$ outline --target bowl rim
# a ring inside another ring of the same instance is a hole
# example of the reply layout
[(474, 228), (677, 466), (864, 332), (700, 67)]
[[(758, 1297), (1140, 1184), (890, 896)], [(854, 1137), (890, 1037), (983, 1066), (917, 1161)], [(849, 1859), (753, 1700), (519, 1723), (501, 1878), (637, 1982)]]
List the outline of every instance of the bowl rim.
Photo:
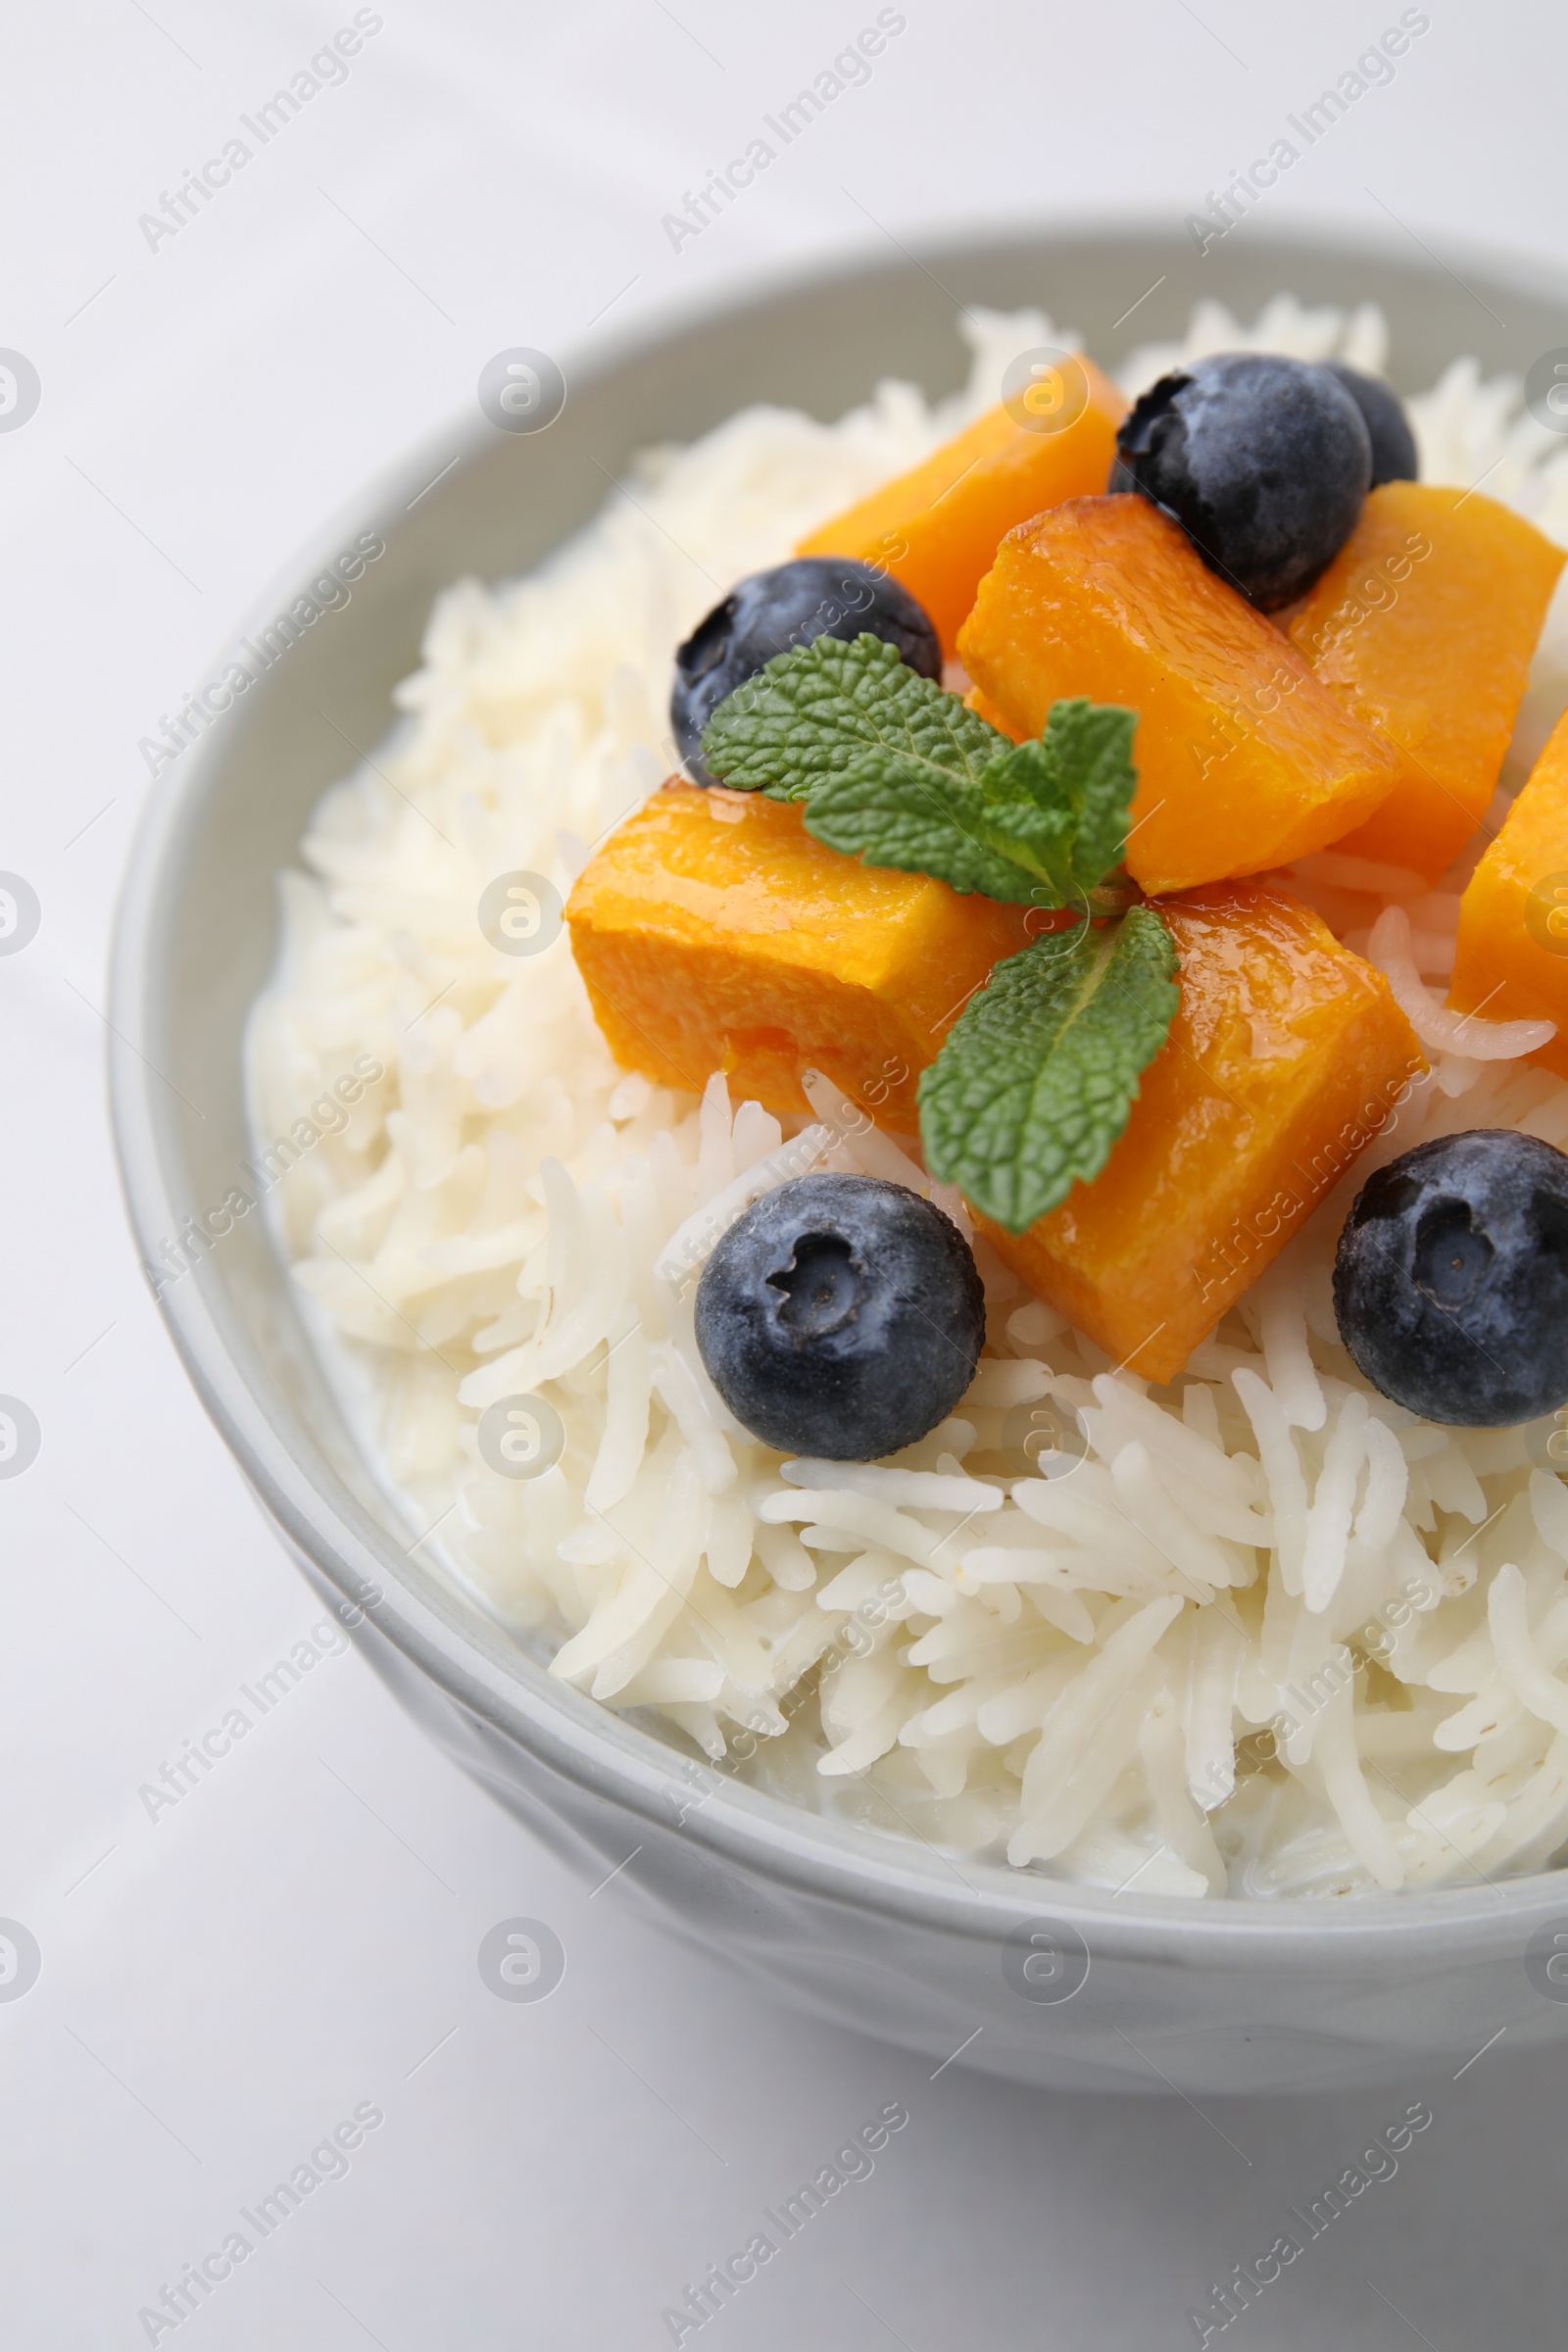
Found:
[[(313, 1483), (298, 1445), (229, 1348), (200, 1280), (166, 1285), (156, 1302), (199, 1397), (285, 1543), (356, 1607), (374, 1587), (373, 1625), (404, 1658), (466, 1712), (587, 1792), (651, 1825), (676, 1829), (720, 1864), (893, 1923), (997, 1944), (1022, 1919), (1071, 1923), (1106, 1957), (1200, 1963), (1225, 1952), (1270, 1974), (1329, 1965), (1359, 1971), (1408, 1963), (1412, 1944), (1441, 1929), (1452, 1960), (1521, 1951), (1523, 1934), (1568, 1912), (1568, 1874), (1556, 1870), (1424, 1892), (1363, 1893), (1332, 1903), (1306, 1898), (1196, 1900), (1092, 1887), (967, 1856), (828, 1815), (725, 1777), (556, 1680), (502, 1636), (489, 1650), (396, 1576), (390, 1541), (384, 1553)], [(204, 803), (219, 783), (234, 731), (214, 729), (155, 778), (136, 827), (120, 895), (111, 953), (107, 1052), (112, 1132), (133, 1240), (147, 1260), (179, 1222), (162, 1141), (169, 1121), (161, 1082), (143, 1052), (160, 988), (160, 916), (165, 888)], [(843, 249), (749, 276), (742, 296), (731, 281), (658, 306), (625, 327), (585, 335), (561, 355), (569, 387), (598, 380), (718, 318), (761, 317), (785, 299), (841, 285), (889, 267), (885, 244), (867, 236)], [(347, 520), (389, 534), (418, 498), (493, 450), (494, 430), (476, 410), (428, 433), (344, 502), (264, 584), (236, 626), (248, 635), (336, 553)], [(1102, 209), (1092, 214), (976, 220), (898, 250), (927, 271), (981, 251), (1173, 240), (1172, 217)], [(1490, 287), (1568, 306), (1568, 273), (1526, 255), (1448, 239), (1426, 251), (1434, 275), (1468, 270)], [(1411, 257), (1395, 238), (1296, 218), (1248, 233), (1251, 251), (1353, 262)]]

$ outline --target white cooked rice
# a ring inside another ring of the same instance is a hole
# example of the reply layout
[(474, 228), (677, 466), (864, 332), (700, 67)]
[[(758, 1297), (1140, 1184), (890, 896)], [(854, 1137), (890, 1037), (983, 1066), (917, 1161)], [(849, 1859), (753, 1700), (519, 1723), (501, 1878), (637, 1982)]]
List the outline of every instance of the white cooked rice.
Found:
[[(340, 1134), (333, 1119), (269, 1200), (326, 1360), (411, 1527), (555, 1672), (616, 1708), (659, 1710), (711, 1762), (889, 1830), (1103, 1886), (1259, 1896), (1429, 1886), (1544, 1866), (1568, 1836), (1568, 1490), (1545, 1468), (1544, 1430), (1439, 1431), (1367, 1389), (1337, 1341), (1328, 1285), (1335, 1236), (1368, 1171), (1425, 1136), (1500, 1123), (1568, 1144), (1568, 1086), (1521, 1060), (1540, 1025), (1461, 1023), (1442, 1008), (1458, 895), (1332, 852), (1300, 862), (1290, 883), (1388, 972), (1435, 1065), (1304, 1231), (1165, 1390), (1128, 1376), (981, 1249), (989, 1351), (958, 1412), (893, 1463), (787, 1462), (738, 1430), (705, 1377), (691, 1335), (691, 1274), (746, 1201), (809, 1165), (861, 1170), (927, 1187), (909, 1143), (868, 1129), (824, 1080), (811, 1087), (814, 1119), (776, 1119), (711, 1079), (700, 1102), (617, 1070), (597, 1032), (564, 936), (531, 958), (500, 956), (477, 930), (476, 901), (501, 872), (545, 872), (564, 894), (592, 849), (673, 765), (664, 712), (673, 648), (721, 592), (985, 409), (1016, 351), (1072, 337), (1032, 313), (974, 318), (969, 389), (937, 405), (896, 383), (833, 427), (772, 408), (746, 411), (691, 448), (652, 451), (600, 516), (530, 579), (492, 590), (466, 579), (438, 600), (393, 743), (323, 799), (284, 893), (284, 952), (249, 1038), (254, 1129), (263, 1145), (288, 1132), (364, 1053), (386, 1068)], [(1427, 479), (1478, 481), (1568, 545), (1568, 450), (1522, 414), (1519, 384), (1459, 359), (1411, 411)], [(1250, 329), (1205, 304), (1184, 344), (1139, 352), (1122, 374), (1132, 392), (1179, 357), (1250, 346), (1381, 368), (1387, 337), (1378, 312), (1308, 311), (1281, 295)], [(531, 1481), (498, 1477), (476, 1452), (479, 1411), (519, 1392), (546, 1396), (567, 1433), (561, 1462)], [(1568, 595), (1551, 614), (1503, 786), (1514, 789), (1568, 696)], [(1054, 1407), (1081, 1435), (1070, 1476), (1022, 1479), (1003, 1448), (1009, 1412)]]

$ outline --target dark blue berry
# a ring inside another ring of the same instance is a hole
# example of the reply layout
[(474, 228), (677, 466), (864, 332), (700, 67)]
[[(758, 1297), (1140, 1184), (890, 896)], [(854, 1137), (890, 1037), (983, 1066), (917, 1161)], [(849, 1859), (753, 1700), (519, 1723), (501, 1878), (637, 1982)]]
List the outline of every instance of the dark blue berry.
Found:
[(925, 678), (939, 679), (943, 661), (938, 636), (922, 607), (894, 578), (850, 558), (813, 557), (795, 560), (742, 581), (702, 622), (677, 652), (670, 709), (672, 732), (687, 772), (704, 787), (715, 781), (700, 759), (701, 735), (718, 705), (780, 653), (824, 635), (850, 642), (866, 632), (894, 645), (904, 661)]
[(1162, 378), (1139, 399), (1120, 427), (1108, 489), (1140, 491), (1181, 525), (1205, 563), (1262, 611), (1275, 611), (1304, 593), (1336, 555), (1354, 525), (1371, 480), (1371, 441), (1357, 403), (1325, 368), (1269, 354), (1234, 354), (1205, 359)]
[(1366, 375), (1339, 360), (1323, 364), (1355, 401), (1369, 433), (1372, 458), (1370, 488), (1395, 480), (1418, 480), (1419, 464), (1415, 441), (1401, 402), (1392, 388), (1383, 380)]
[(860, 1176), (813, 1173), (788, 1182), (753, 1204), (721, 1238), (701, 1276), (695, 1303), (696, 1338), (703, 1362), (725, 1403), (748, 1432), (782, 1451), (845, 1460), (870, 1460), (911, 1445), (947, 1416), (972, 1382), (985, 1330), (983, 1288), (971, 1250), (944, 1212), (902, 1185)]
[(1425, 1418), (1452, 1426), (1499, 1427), (1534, 1419), (1568, 1401), (1568, 1156), (1537, 1139), (1509, 1130), (1477, 1130), (1422, 1143), (1372, 1175), (1356, 1199), (1340, 1240), (1334, 1275), (1335, 1309), (1342, 1341), (1364, 1376), (1385, 1395)]

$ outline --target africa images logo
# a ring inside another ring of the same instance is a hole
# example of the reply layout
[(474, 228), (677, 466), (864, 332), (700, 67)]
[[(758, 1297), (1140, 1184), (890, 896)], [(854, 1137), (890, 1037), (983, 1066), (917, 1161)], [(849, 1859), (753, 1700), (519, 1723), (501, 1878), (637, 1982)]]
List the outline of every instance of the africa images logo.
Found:
[(239, 117), (240, 129), (224, 140), (220, 152), (183, 175), (172, 191), (161, 190), (157, 208), (140, 214), (137, 224), (149, 249), (157, 256), (165, 242), (178, 235), (252, 160), (287, 126), (306, 105), (329, 87), (340, 86), (349, 76), (348, 60), (358, 55), (367, 41), (383, 28), (384, 19), (370, 7), (357, 9), (352, 24), (341, 27), (320, 50), (267, 101)]

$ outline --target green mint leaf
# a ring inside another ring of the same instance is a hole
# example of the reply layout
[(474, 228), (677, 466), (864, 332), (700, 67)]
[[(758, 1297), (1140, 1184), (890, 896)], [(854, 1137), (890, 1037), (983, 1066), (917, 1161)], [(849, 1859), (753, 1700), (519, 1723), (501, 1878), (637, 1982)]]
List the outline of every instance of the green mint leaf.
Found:
[(870, 753), (811, 788), (805, 816), (807, 829), (825, 844), (870, 864), (931, 875), (961, 893), (977, 893), (1003, 902), (1055, 906), (1055, 898), (1040, 895), (1041, 864), (1021, 862), (984, 796), (965, 778), (949, 775), (895, 753)]
[(1137, 777), (1130, 756), (1136, 713), (1075, 698), (1054, 704), (1043, 739), (1015, 745), (941, 688), (908, 668), (892, 646), (867, 633), (849, 643), (825, 636), (777, 656), (717, 708), (702, 741), (709, 769), (730, 786), (808, 803), (807, 827), (827, 845), (871, 863), (930, 874), (961, 892), (976, 892), (1005, 902), (1089, 910), (1089, 896), (1121, 858)]
[(894, 751), (869, 750), (808, 789), (806, 828), (832, 847), (871, 863), (930, 874), (961, 892), (978, 892), (1004, 902), (1098, 912), (1109, 911), (1104, 893), (1089, 896), (1119, 857), (1136, 774), (1128, 756), (1134, 714), (1082, 702), (1057, 702), (1044, 739), (1012, 746), (989, 761), (977, 781), (919, 762)]
[(1043, 738), (1009, 747), (993, 760), (980, 779), (981, 791), (993, 799), (1032, 808), (1057, 821), (1050, 838), (1054, 849), (1051, 877), (1059, 894), (1054, 904), (1067, 905), (1094, 887), (1122, 859), (1137, 779), (1130, 752), (1138, 715), (1130, 710), (1072, 697), (1054, 704)]
[(956, 1183), (973, 1203), (1006, 1230), (1020, 1232), (1063, 1201), (1075, 1182), (1094, 1180), (1125, 1127), (1141, 1074), (1162, 1045), (1179, 1003), (1174, 939), (1152, 906), (1135, 906), (1120, 923), (1097, 932), (1088, 924), (1044, 938), (999, 964), (959, 1017), (919, 1085), (920, 1129), (928, 1170), (941, 1181)]
[(780, 800), (809, 799), (818, 785), (870, 753), (896, 754), (915, 769), (974, 779), (994, 755), (1007, 748), (1007, 738), (968, 710), (962, 701), (906, 665), (893, 646), (866, 632), (851, 643), (824, 636), (778, 655), (719, 706), (703, 736), (702, 755), (711, 773), (733, 788), (759, 790)]

